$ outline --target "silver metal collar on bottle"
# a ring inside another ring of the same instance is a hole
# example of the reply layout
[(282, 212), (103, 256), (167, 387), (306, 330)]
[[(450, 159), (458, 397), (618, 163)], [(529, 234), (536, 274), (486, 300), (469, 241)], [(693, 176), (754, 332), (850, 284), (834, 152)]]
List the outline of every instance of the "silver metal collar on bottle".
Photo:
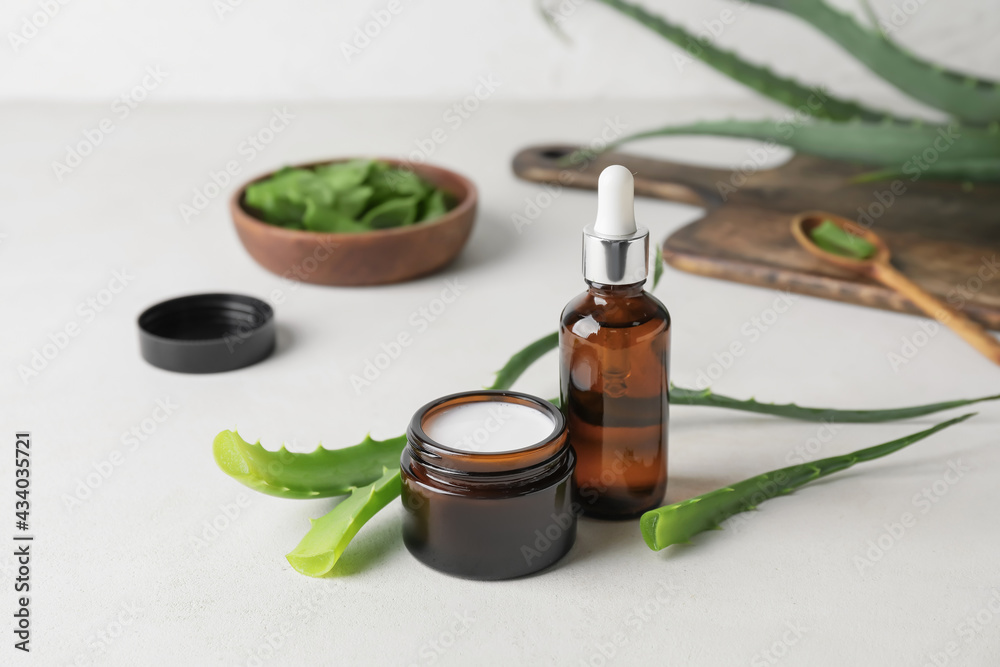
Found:
[(583, 242), (583, 274), (586, 281), (606, 285), (625, 285), (644, 282), (648, 276), (649, 238), (648, 229), (639, 226), (634, 234), (618, 238), (596, 235), (593, 224), (584, 229)]

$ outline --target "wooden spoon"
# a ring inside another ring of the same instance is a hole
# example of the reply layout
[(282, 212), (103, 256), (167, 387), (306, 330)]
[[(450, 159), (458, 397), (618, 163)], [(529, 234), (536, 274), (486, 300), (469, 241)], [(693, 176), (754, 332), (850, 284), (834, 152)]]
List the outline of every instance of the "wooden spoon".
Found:
[[(840, 216), (820, 211), (810, 211), (799, 214), (793, 218), (791, 226), (792, 233), (801, 246), (813, 255), (833, 264), (866, 276), (893, 289), (909, 299), (928, 315), (951, 329), (994, 363), (1000, 365), (1000, 343), (979, 324), (961, 312), (951, 307), (930, 294), (914, 283), (892, 266), (888, 247), (878, 235)], [(813, 242), (810, 232), (825, 220), (829, 220), (845, 231), (866, 241), (876, 248), (875, 254), (865, 259), (856, 259), (826, 251)]]

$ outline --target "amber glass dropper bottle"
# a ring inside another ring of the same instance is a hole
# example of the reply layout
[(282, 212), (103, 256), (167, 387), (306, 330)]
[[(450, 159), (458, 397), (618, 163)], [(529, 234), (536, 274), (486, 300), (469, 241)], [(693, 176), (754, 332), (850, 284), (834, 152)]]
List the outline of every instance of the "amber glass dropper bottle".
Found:
[(585, 515), (611, 519), (631, 518), (660, 505), (666, 491), (670, 323), (669, 314), (661, 302), (643, 290), (648, 271), (649, 242), (647, 229), (636, 226), (633, 201), (634, 180), (627, 168), (617, 165), (606, 168), (599, 177), (597, 221), (583, 231), (583, 274), (589, 289), (566, 305), (561, 318), (560, 345), (561, 403), (568, 425), (568, 437), (578, 459), (574, 475), (579, 508)]

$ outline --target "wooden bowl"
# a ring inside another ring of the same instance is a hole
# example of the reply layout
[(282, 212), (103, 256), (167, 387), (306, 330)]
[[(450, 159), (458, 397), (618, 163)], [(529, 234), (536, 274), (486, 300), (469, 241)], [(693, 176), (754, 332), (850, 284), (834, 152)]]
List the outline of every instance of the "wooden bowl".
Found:
[[(449, 194), (458, 204), (438, 219), (406, 226), (353, 234), (317, 232), (287, 229), (264, 222), (244, 205), (245, 189), (251, 184), (269, 177), (271, 173), (256, 178), (240, 187), (230, 200), (230, 210), (238, 236), (251, 257), (269, 271), (287, 278), (320, 285), (357, 286), (397, 283), (428, 274), (443, 267), (456, 257), (468, 240), (474, 221), (478, 197), (477, 190), (471, 181), (455, 172), (427, 164), (408, 164), (393, 159), (375, 158), (395, 166), (405, 166), (430, 183)], [(301, 168), (311, 168), (348, 159), (296, 165)]]

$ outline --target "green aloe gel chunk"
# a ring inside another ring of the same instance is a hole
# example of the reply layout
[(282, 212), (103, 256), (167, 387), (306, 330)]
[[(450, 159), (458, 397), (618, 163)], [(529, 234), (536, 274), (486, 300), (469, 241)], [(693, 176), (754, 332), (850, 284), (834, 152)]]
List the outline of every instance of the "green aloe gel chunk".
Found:
[(869, 259), (876, 251), (876, 247), (866, 240), (841, 228), (830, 220), (824, 220), (821, 224), (810, 231), (809, 236), (815, 244), (826, 252), (858, 260)]

